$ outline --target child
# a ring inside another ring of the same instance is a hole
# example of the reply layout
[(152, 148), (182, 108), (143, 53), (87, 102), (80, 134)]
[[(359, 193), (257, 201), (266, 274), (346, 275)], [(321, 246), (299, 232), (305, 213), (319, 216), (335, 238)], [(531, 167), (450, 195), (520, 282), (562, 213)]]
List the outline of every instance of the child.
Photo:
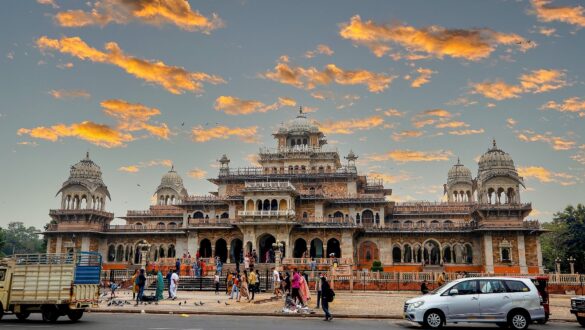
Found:
[(119, 286), (113, 281), (110, 284), (111, 296), (112, 300), (114, 298), (116, 298), (115, 292), (116, 290)]

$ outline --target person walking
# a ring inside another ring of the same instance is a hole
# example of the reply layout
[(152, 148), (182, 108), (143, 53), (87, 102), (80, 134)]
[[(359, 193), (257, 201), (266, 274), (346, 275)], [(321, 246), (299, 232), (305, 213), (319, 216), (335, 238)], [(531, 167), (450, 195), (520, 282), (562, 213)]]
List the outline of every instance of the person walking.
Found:
[(300, 276), (300, 281), (299, 292), (301, 299), (301, 303), (303, 306), (307, 306), (306, 305), (311, 298), (310, 296), (310, 292), (308, 284), (305, 274), (303, 272), (303, 276)]
[(244, 258), (244, 270), (247, 271), (249, 270), (250, 264), (250, 258), (249, 254), (246, 254)]
[(217, 261), (216, 262), (216, 270), (219, 274), (221, 276), (223, 265), (222, 260), (218, 257), (216, 257)]
[(249, 286), (249, 290), (251, 294), (251, 299), (248, 301), (250, 301), (254, 300), (255, 296), (256, 287), (257, 281), (256, 272), (255, 274), (254, 270), (251, 270), (249, 275), (248, 278)]
[(284, 281), (284, 294), (287, 295), (291, 293), (291, 278), (289, 273), (287, 271), (284, 276), (283, 283)]
[(193, 264), (194, 275), (195, 277), (199, 277), (200, 275), (200, 261), (198, 257), (195, 262)]
[(170, 282), (171, 284), (172, 271), (170, 270), (168, 270), (165, 278), (166, 278), (168, 285), (168, 299), (171, 299), (171, 289)]
[(274, 294), (277, 298), (281, 296), (282, 292), (281, 291), (281, 280), (280, 275), (276, 268), (274, 267), (272, 268), (273, 272), (273, 277), (272, 275), (273, 284)]
[(138, 292), (138, 287), (136, 283), (136, 278), (137, 278), (139, 274), (139, 270), (137, 268), (131, 278), (132, 287), (133, 299), (134, 301), (136, 298), (136, 296)]
[(159, 270), (157, 274), (156, 293), (156, 300), (158, 301), (163, 300), (164, 282), (162, 274), (163, 273)]
[(176, 273), (179, 271), (175, 270), (171, 276), (170, 287), (171, 298), (172, 300), (176, 300), (177, 296), (177, 292), (179, 280), (179, 275)]
[(229, 271), (226, 277), (226, 295), (231, 295), (233, 284), (233, 274), (230, 272)]
[(244, 271), (240, 278), (240, 296), (238, 300), (236, 301), (240, 302), (241, 298), (241, 297), (245, 297), (248, 302), (250, 301), (249, 287), (248, 284), (248, 273), (245, 269)]
[(296, 305), (300, 302), (302, 305), (302, 298), (300, 294), (301, 280), (301, 276), (298, 272), (297, 268), (294, 268), (293, 273), (291, 284), (292, 291), (291, 296)]
[(236, 299), (237, 300), (239, 300), (240, 295), (239, 288), (240, 283), (239, 282), (239, 275), (236, 273), (234, 273), (233, 278), (233, 283), (231, 292), (230, 297), (229, 299), (233, 299), (235, 293)]
[(260, 274), (258, 269), (255, 270), (257, 282), (256, 283), (256, 293), (260, 294)]
[(315, 284), (315, 289), (317, 293), (316, 309), (317, 308), (319, 310), (322, 297), (322, 275), (323, 274), (319, 273)]
[(321, 304), (323, 310), (325, 314), (325, 318), (324, 321), (330, 321), (333, 319), (331, 314), (329, 310), (329, 304), (333, 299), (334, 294), (330, 287), (330, 286), (324, 273), (321, 278), (322, 300)]
[(176, 261), (175, 267), (177, 275), (178, 274), (180, 274), (181, 264), (181, 259), (177, 258)]
[(136, 279), (136, 284), (138, 288), (138, 293), (136, 297), (136, 306), (141, 302), (143, 297), (145, 284), (146, 284), (146, 278), (144, 269), (140, 269), (140, 272)]
[(215, 292), (216, 296), (217, 295), (219, 294), (220, 278), (220, 272), (216, 272), (214, 276)]

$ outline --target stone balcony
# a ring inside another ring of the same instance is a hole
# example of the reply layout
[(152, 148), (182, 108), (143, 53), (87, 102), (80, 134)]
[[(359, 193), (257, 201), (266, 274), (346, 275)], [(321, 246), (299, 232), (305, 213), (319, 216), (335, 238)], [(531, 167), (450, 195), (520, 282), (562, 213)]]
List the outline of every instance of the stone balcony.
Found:
[(269, 192), (282, 191), (293, 192), (297, 189), (288, 181), (246, 181), (245, 184), (244, 191), (253, 192), (253, 191), (258, 192), (256, 191), (265, 192), (263, 191)]

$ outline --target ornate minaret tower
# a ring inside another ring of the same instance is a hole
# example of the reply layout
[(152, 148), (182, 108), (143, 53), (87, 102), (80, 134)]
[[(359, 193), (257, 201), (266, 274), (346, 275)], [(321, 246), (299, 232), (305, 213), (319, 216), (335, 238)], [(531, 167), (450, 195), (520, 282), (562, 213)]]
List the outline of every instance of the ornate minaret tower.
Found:
[(111, 198), (108, 190), (102, 179), (102, 173), (100, 167), (91, 160), (88, 152), (85, 158), (71, 167), (69, 177), (63, 184), (57, 195), (61, 193), (61, 203), (59, 209), (50, 210), (49, 214), (52, 220), (45, 233), (48, 240), (47, 249), (49, 253), (63, 253), (76, 251), (97, 251), (99, 244), (99, 235), (106, 230), (115, 215), (106, 211), (106, 200)]

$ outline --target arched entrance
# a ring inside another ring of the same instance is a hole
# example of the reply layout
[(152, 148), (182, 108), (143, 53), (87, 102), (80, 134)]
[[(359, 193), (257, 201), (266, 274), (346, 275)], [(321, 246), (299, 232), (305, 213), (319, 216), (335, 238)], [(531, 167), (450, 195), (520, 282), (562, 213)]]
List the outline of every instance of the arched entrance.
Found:
[(227, 244), (225, 240), (220, 238), (216, 241), (215, 246), (215, 256), (219, 257), (223, 264), (227, 261), (228, 252), (227, 249)]
[(322, 241), (318, 238), (316, 238), (311, 241), (310, 250), (310, 257), (315, 258), (323, 258), (323, 245)]
[(203, 239), (200, 243), (199, 253), (202, 258), (210, 258), (211, 256), (212, 251), (212, 247), (211, 243), (209, 239)]
[(260, 261), (264, 263), (270, 262), (274, 262), (274, 254), (275, 256), (273, 249), (272, 244), (276, 242), (276, 240), (273, 235), (268, 234), (264, 234), (258, 239), (259, 255)]
[(370, 269), (372, 265), (374, 260), (379, 260), (379, 252), (378, 248), (376, 244), (370, 241), (367, 241), (360, 244), (358, 251), (358, 259), (359, 267), (363, 269), (363, 268)]
[(441, 256), (439, 244), (435, 241), (434, 240), (430, 240), (425, 243), (423, 248), (424, 252), (424, 258), (425, 264), (432, 265), (438, 265), (440, 264)]
[(366, 210), (362, 212), (362, 221), (364, 226), (373, 226), (374, 222), (374, 215), (372, 211), (370, 210)]
[(294, 245), (293, 254), (293, 258), (302, 258), (304, 253), (307, 251), (307, 245), (305, 240), (301, 238), (299, 238), (295, 241)]
[(401, 257), (402, 255), (400, 247), (396, 246), (392, 248), (392, 257), (393, 263), (401, 263)]
[(230, 262), (235, 263), (236, 260), (241, 256), (242, 252), (243, 244), (242, 240), (236, 238), (231, 241), (230, 248)]
[(246, 244), (246, 253), (252, 253), (253, 251), (253, 243), (249, 241)]
[(327, 257), (331, 256), (333, 253), (333, 256), (337, 258), (341, 257), (341, 253), (340, 244), (338, 240), (334, 238), (332, 238), (328, 240), (327, 245)]

